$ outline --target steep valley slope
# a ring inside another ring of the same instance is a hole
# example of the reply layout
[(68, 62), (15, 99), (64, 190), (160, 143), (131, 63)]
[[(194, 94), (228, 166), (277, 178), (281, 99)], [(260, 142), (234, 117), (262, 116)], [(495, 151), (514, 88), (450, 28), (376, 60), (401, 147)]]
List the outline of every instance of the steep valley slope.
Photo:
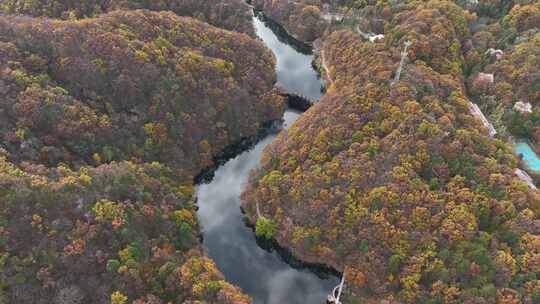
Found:
[(147, 9), (157, 11), (171, 11), (178, 15), (192, 17), (216, 26), (233, 31), (241, 32), (254, 36), (254, 30), (250, 19), (251, 13), (248, 6), (246, 6), (243, 0), (175, 0), (153, 1), (129, 0), (35, 0), (31, 1), (23, 0), (3, 0), (0, 4), (0, 11), (9, 14), (22, 14), (36, 17), (43, 16), (52, 18), (71, 19), (75, 19), (93, 17), (103, 13), (120, 10)]
[(0, 241), (0, 303), (153, 303), (250, 303), (250, 299), (237, 288), (227, 283), (212, 261), (204, 256), (199, 241), (199, 229), (193, 197), (193, 176), (214, 163), (214, 158), (227, 146), (247, 137), (254, 136), (265, 123), (281, 118), (285, 104), (272, 87), (276, 79), (273, 54), (249, 35), (220, 29), (192, 18), (178, 16), (171, 12), (156, 12), (145, 10), (123, 10), (111, 12), (94, 18), (66, 20), (9, 15), (0, 16)]
[(351, 303), (438, 303), (536, 303), (540, 296), (540, 245), (539, 195), (513, 174), (518, 162), (509, 145), (499, 138), (490, 138), (481, 122), (470, 113), (470, 101), (466, 93), (463, 74), (467, 66), (466, 53), (472, 47), (468, 23), (476, 17), (450, 1), (410, 1), (392, 7), (384, 39), (376, 43), (365, 41), (352, 30), (337, 31), (324, 36), (319, 52), (326, 65), (326, 77), (332, 80), (325, 96), (290, 128), (266, 148), (259, 168), (253, 172), (243, 199), (244, 208), (261, 236), (273, 238), (303, 261), (327, 265), (344, 272)]

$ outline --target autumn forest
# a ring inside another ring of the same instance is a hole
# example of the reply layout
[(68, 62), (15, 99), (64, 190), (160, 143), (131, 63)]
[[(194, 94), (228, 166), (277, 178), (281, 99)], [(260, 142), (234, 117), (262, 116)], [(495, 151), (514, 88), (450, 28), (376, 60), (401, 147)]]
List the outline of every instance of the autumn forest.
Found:
[[(540, 304), (540, 175), (540, 19), (540, 0), (402, 0), (45, 0), (0, 0), (0, 304), (19, 303), (83, 304), (298, 303), (274, 298), (263, 300), (242, 286), (203, 243), (205, 235), (197, 193), (198, 183), (211, 183), (214, 171), (265, 137), (265, 141), (243, 181), (230, 178), (241, 190), (231, 208), (244, 213), (237, 220), (249, 226), (246, 238), (283, 261), (298, 261), (289, 267), (327, 281), (327, 274), (345, 282), (336, 299), (331, 289), (319, 291), (326, 297), (317, 303)], [(302, 98), (305, 92), (286, 92), (279, 76), (294, 69), (281, 50), (262, 37), (256, 15), (271, 21), (280, 42), (303, 46), (290, 49), (312, 60), (307, 69), (315, 69), (322, 85), (320, 100), (310, 100), (294, 122), (286, 126), (291, 96)], [(328, 270), (322, 275), (313, 267)]]

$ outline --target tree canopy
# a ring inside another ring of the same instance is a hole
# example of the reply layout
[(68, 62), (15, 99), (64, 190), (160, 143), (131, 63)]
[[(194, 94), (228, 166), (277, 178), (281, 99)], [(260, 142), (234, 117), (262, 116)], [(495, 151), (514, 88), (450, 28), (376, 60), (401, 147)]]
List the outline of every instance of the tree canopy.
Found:
[[(0, 14), (0, 226), (0, 303), (110, 303), (119, 304), (198, 303), (250, 303), (250, 299), (237, 288), (227, 283), (212, 261), (205, 257), (199, 242), (200, 234), (193, 197), (193, 176), (215, 163), (214, 159), (226, 146), (255, 135), (265, 123), (282, 118), (284, 103), (273, 87), (276, 80), (274, 56), (263, 45), (246, 34), (224, 30), (189, 17), (181, 17), (171, 12), (155, 12), (147, 10), (118, 10), (94, 17), (97, 11), (88, 14), (88, 18), (64, 20)], [(1, 8), (21, 8), (10, 13), (20, 12), (58, 17), (65, 9), (54, 4), (8, 1)], [(62, 2), (80, 18), (83, 14), (76, 2)]]
[[(490, 138), (486, 129), (470, 112), (470, 100), (464, 81), (468, 66), (466, 54), (472, 39), (469, 26), (475, 17), (450, 1), (412, 1), (400, 6), (393, 6), (387, 17), (384, 40), (377, 43), (365, 41), (353, 30), (337, 31), (324, 36), (318, 55), (324, 57), (331, 84), (323, 98), (276, 139), (264, 152), (260, 168), (252, 172), (248, 188), (243, 195), (243, 204), (252, 222), (257, 218), (256, 205), (264, 217), (275, 225), (274, 238), (302, 260), (329, 265), (345, 273), (357, 298), (413, 303), (532, 303), (539, 292), (536, 262), (540, 257), (534, 244), (538, 238), (540, 196), (514, 175), (518, 162), (509, 145), (500, 138)], [(411, 42), (401, 77), (398, 82), (393, 82), (406, 41)]]

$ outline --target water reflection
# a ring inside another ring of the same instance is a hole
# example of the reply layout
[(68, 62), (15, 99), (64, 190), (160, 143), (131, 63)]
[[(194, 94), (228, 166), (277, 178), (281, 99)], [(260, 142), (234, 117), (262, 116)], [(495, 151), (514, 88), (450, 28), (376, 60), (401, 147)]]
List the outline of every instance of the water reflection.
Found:
[[(277, 253), (265, 251), (257, 245), (253, 231), (243, 223), (239, 197), (248, 178), (249, 171), (258, 164), (263, 150), (272, 140), (276, 136), (269, 136), (260, 142), (251, 150), (245, 152), (228, 162), (217, 170), (211, 183), (199, 185), (197, 192), (199, 209), (198, 213), (204, 236), (203, 244), (209, 256), (214, 260), (229, 282), (241, 287), (246, 293), (253, 297), (255, 303), (299, 303), (323, 303), (328, 292), (337, 282), (337, 278), (321, 279), (308, 270), (299, 270), (293, 268), (283, 261)], [(284, 116), (285, 124), (290, 125), (300, 114), (288, 110)]]
[(313, 55), (308, 55), (300, 53), (291, 46), (280, 40), (265, 23), (258, 18), (254, 18), (254, 22), (257, 34), (274, 53), (277, 59), (277, 66), (276, 68), (278, 81), (278, 85), (284, 88), (287, 92), (301, 94), (311, 98), (313, 100), (318, 100), (322, 95), (321, 89), (322, 85), (317, 73), (312, 67)]
[[(203, 244), (209, 256), (213, 259), (228, 281), (240, 287), (253, 298), (254, 303), (277, 304), (287, 304), (324, 303), (327, 293), (338, 283), (338, 279), (332, 276), (323, 280), (307, 269), (295, 269), (281, 259), (278, 253), (266, 251), (257, 245), (253, 231), (244, 224), (240, 206), (240, 195), (247, 181), (249, 173), (259, 163), (262, 151), (276, 135), (271, 135), (260, 141), (256, 146), (224, 164), (216, 171), (211, 183), (198, 185), (197, 192), (199, 210), (198, 214), (203, 234)], [(311, 56), (303, 55), (278, 40), (271, 30), (255, 18), (257, 32), (267, 45), (275, 52), (277, 59), (278, 82), (285, 88), (308, 96), (315, 99), (320, 98), (320, 82), (311, 66)], [(283, 116), (285, 128), (291, 125), (300, 114), (289, 110)]]

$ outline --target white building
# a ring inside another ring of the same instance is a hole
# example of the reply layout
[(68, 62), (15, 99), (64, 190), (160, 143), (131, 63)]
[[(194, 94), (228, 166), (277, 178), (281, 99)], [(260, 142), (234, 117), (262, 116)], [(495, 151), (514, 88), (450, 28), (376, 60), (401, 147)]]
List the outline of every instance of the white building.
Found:
[(515, 102), (513, 109), (519, 112), (524, 114), (527, 113), (532, 113), (532, 105), (528, 102), (524, 102), (520, 101), (516, 103)]
[(376, 42), (380, 40), (384, 40), (384, 35), (382, 34), (374, 34), (370, 33), (368, 37), (369, 41), (373, 43), (374, 42)]
[(494, 82), (494, 76), (493, 74), (485, 73), (479, 73), (477, 77), (479, 81), (480, 80), (481, 81), (490, 83), (490, 84)]
[(504, 52), (503, 51), (499, 49), (489, 48), (486, 52), (486, 54), (489, 54), (491, 56), (495, 55), (496, 59), (499, 60), (504, 56)]

